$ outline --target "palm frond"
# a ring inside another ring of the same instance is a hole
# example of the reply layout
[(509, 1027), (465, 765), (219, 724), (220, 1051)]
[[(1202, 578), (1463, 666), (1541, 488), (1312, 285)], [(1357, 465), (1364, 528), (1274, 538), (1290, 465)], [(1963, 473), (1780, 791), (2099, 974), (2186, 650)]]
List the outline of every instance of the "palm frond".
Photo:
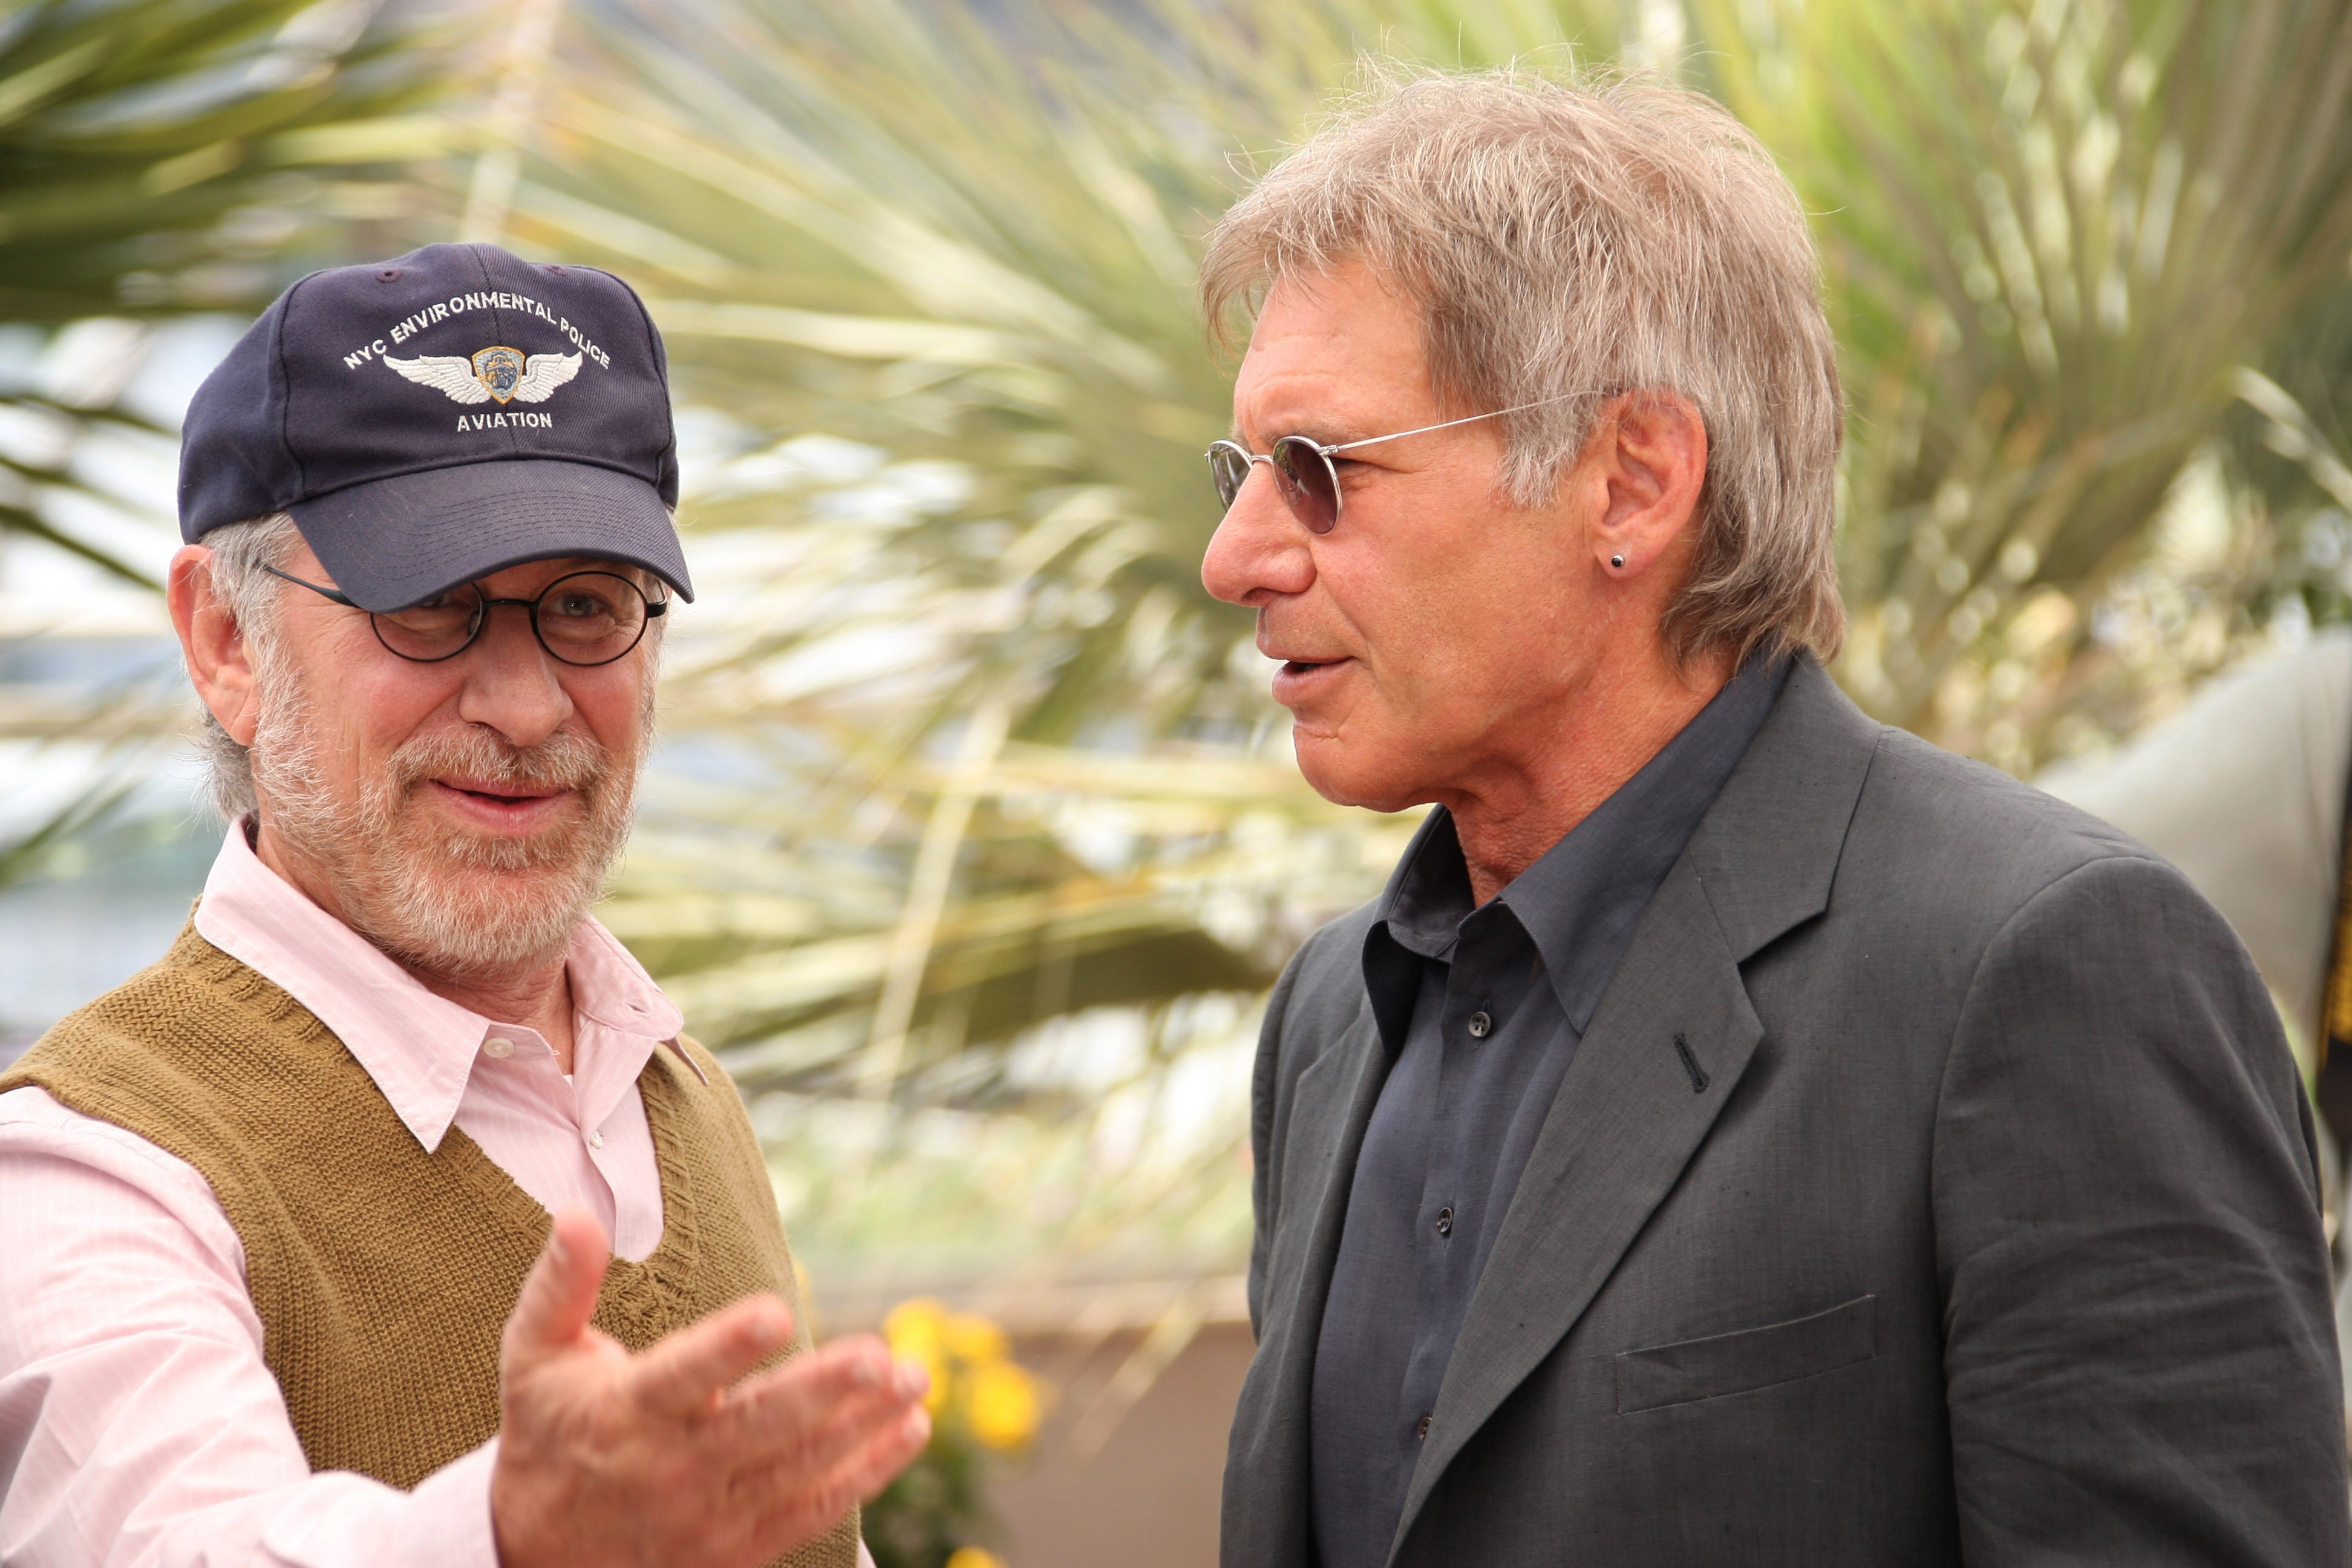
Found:
[[(14, 8), (0, 29), (0, 321), (51, 327), (92, 318), (154, 318), (192, 310), (258, 305), (305, 261), (333, 258), (351, 239), (350, 224), (404, 215), (414, 207), (405, 163), (448, 149), (457, 127), (420, 111), (436, 87), (436, 45), (411, 30), (373, 25), (374, 5), (351, 0), (36, 0)], [(47, 500), (58, 491), (87, 491), (72, 459), (89, 436), (109, 423), (168, 434), (110, 402), (122, 382), (103, 364), (79, 386), (22, 389), (5, 400), (11, 429), (38, 429), (52, 439), (0, 443), (0, 531), (45, 541), (133, 585), (156, 587), (158, 565), (76, 531)], [(135, 363), (139, 334), (126, 330), (113, 360)]]
[(2202, 613), (2201, 634), (2132, 659), (2095, 629), (2098, 610), (2146, 557), (2175, 478), (2221, 433), (2236, 371), (2292, 353), (2305, 323), (2343, 298), (2352, 233), (2352, 10), (2331, 1), (2014, 8), (1985, 0), (1952, 0), (1896, 12), (1862, 4), (1776, 7), (1765, 30), (1733, 5), (1699, 5), (1715, 78), (1730, 103), (1785, 160), (1818, 218), (1853, 409), (1841, 561), (1857, 625), (1841, 679), (1880, 714), (2022, 772), (2071, 742), (2125, 731), (2259, 628), (2243, 612), (2258, 563), (2240, 563)]

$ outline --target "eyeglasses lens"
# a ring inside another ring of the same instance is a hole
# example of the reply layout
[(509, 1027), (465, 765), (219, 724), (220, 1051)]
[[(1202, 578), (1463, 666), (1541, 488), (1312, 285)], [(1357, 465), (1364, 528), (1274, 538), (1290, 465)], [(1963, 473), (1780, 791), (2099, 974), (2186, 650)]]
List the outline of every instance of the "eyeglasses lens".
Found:
[(378, 638), (388, 650), (403, 658), (420, 662), (436, 662), (455, 656), (472, 642), (487, 612), (481, 593), (468, 583), (448, 590), (421, 603), (398, 611), (374, 614), (372, 617)]
[(1335, 471), (1329, 460), (1311, 438), (1292, 435), (1276, 441), (1271, 454), (1272, 464), (1286, 500), (1309, 531), (1318, 534), (1330, 532), (1338, 520), (1339, 506)]
[(634, 584), (614, 574), (585, 572), (560, 579), (541, 594), (534, 611), (540, 638), (555, 658), (574, 665), (592, 666), (611, 662), (627, 653), (642, 637), (647, 621), (647, 602)]
[[(1339, 504), (1335, 473), (1330, 463), (1314, 441), (1301, 435), (1278, 438), (1270, 456), (1279, 492), (1289, 508), (1309, 530), (1318, 534), (1329, 532), (1338, 521)], [(1247, 479), (1252, 459), (1245, 450), (1234, 441), (1220, 441), (1210, 447), (1207, 457), (1221, 503), (1229, 510)]]
[(1247, 477), (1250, 465), (1248, 456), (1232, 442), (1220, 441), (1213, 445), (1207, 454), (1214, 486), (1222, 506), (1230, 509)]

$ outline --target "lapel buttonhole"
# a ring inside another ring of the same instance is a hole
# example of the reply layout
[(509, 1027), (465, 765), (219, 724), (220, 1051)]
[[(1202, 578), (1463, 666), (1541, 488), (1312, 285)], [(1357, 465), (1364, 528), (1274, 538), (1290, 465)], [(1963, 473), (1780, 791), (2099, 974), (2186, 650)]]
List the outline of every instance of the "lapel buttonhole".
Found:
[(1709, 1085), (1709, 1077), (1703, 1069), (1690, 1048), (1685, 1035), (1677, 1032), (1674, 1037), (1674, 1046), (1683, 1066), (1690, 1078), (1694, 1093), (1703, 1093)]

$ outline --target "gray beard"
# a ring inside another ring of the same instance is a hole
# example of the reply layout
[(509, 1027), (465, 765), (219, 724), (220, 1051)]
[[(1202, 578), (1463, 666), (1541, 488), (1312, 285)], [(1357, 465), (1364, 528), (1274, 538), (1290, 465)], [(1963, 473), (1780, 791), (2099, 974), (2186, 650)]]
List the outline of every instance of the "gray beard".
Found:
[[(259, 816), (294, 854), (324, 874), (349, 924), (394, 959), (437, 975), (471, 980), (535, 967), (559, 959), (598, 894), (627, 836), (636, 779), (616, 767), (608, 751), (585, 736), (562, 731), (530, 749), (514, 747), (479, 725), (415, 736), (395, 751), (380, 775), (366, 782), (353, 798), (338, 793), (326, 773), (315, 710), (296, 679), (264, 680), (264, 707), (251, 750)], [(584, 809), (570, 821), (529, 841), (491, 838), (428, 824), (415, 808), (415, 794), (435, 776), (446, 773), (508, 784), (575, 790)]]

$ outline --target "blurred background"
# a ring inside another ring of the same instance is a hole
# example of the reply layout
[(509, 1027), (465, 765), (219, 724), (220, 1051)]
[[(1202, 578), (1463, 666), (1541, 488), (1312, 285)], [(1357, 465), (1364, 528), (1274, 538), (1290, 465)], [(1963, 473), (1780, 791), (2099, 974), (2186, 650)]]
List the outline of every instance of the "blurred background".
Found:
[[(190, 392), (263, 304), (303, 271), (457, 237), (611, 268), (640, 289), (669, 343), (682, 446), (684, 535), (700, 596), (669, 637), (660, 746), (635, 841), (600, 915), (653, 970), (744, 1089), (825, 1331), (880, 1326), (949, 1374), (940, 1447), (870, 1525), (885, 1566), (1061, 1565), (1212, 1563), (1225, 1421), (1246, 1359), (1247, 1073), (1262, 993), (1307, 931), (1377, 891), (1414, 821), (1328, 807), (1298, 782), (1247, 618), (1205, 598), (1196, 568), (1217, 516), (1199, 453), (1226, 427), (1231, 367), (1208, 352), (1190, 285), (1206, 226), (1380, 55), (1414, 63), (1655, 70), (1717, 95), (1761, 134), (1813, 214), (1850, 402), (1840, 558), (1854, 632), (1834, 674), (1870, 712), (2021, 776), (2095, 769), (2221, 672), (2310, 659), (2352, 614), (2352, 0), (11, 0), (0, 5), (0, 1059), (163, 951), (198, 889), (221, 830), (195, 801), (187, 697), (156, 585), (172, 547), (175, 429)], [(2342, 777), (2329, 801), (2315, 932), (2332, 910)], [(2315, 1008), (2282, 994), (2310, 1069)]]

